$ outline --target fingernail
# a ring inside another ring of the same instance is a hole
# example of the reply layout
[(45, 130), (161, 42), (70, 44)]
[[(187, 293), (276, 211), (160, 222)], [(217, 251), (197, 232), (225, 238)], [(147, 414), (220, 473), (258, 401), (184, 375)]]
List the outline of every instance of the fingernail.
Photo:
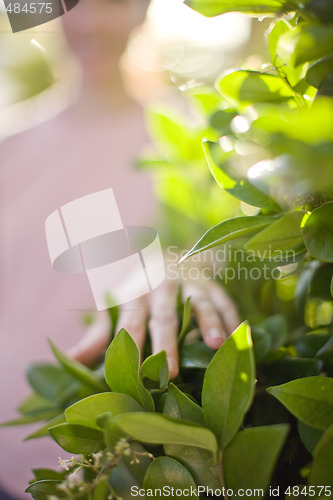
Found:
[(206, 335), (207, 337), (207, 339), (222, 339), (226, 338), (226, 337), (225, 333), (221, 329), (217, 327), (214, 327), (209, 330), (208, 330)]

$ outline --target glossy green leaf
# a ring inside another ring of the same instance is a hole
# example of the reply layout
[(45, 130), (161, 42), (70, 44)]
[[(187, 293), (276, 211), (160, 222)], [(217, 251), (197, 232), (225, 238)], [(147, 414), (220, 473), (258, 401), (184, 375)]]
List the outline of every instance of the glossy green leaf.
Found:
[(169, 372), (166, 354), (165, 350), (158, 353), (150, 356), (142, 363), (141, 370), (143, 375), (151, 380), (155, 381), (160, 383), (160, 387), (163, 388), (167, 387), (169, 380)]
[(307, 249), (311, 255), (321, 261), (328, 262), (333, 262), (333, 202), (329, 202), (315, 209), (306, 220), (303, 230), (304, 241)]
[(303, 421), (298, 420), (297, 426), (299, 435), (302, 442), (304, 446), (309, 452), (309, 453), (313, 454), (315, 448), (323, 434), (323, 431), (316, 429), (307, 425)]
[(79, 401), (66, 409), (65, 414), (68, 422), (84, 425), (90, 427), (99, 428), (95, 420), (102, 414), (110, 412), (113, 416), (124, 413), (130, 412), (143, 411), (143, 409), (134, 399), (127, 395), (112, 392), (110, 393), (104, 393), (93, 395)]
[(245, 492), (248, 489), (262, 489), (265, 493), (258, 498), (264, 497), (271, 483), (272, 474), (280, 452), (288, 434), (289, 426), (285, 424), (277, 425), (249, 428), (239, 432), (225, 450), (223, 463), (224, 469), (225, 487), (237, 491), (242, 488)]
[(259, 257), (263, 259), (267, 258), (270, 259), (276, 257), (286, 258), (289, 256), (293, 256), (303, 250), (304, 246), (301, 228), (301, 224), (304, 214), (298, 211), (294, 212), (288, 213), (278, 220), (277, 220), (250, 239), (245, 245), (245, 250), (254, 252)]
[(63, 423), (49, 429), (49, 432), (53, 439), (67, 452), (77, 454), (88, 454), (93, 453), (105, 448), (103, 437), (103, 432), (94, 428), (70, 423)]
[(141, 379), (139, 368), (139, 361), (140, 357), (138, 348), (129, 333), (125, 330), (121, 329), (110, 345), (106, 353), (105, 364), (105, 377), (108, 384), (112, 391), (129, 395), (134, 399), (145, 409), (151, 411), (154, 409), (154, 404), (151, 396), (149, 392), (144, 386)]
[(70, 358), (53, 344), (51, 340), (48, 341), (50, 345), (53, 353), (56, 358), (59, 362), (73, 377), (77, 379), (100, 392), (105, 390), (105, 386), (98, 378), (94, 372), (75, 360)]
[(61, 481), (57, 480), (42, 480), (34, 483), (29, 486), (25, 491), (25, 492), (30, 494), (34, 500), (49, 500), (50, 496), (54, 496), (57, 498), (67, 498), (67, 494), (57, 487), (60, 483), (61, 485)]
[(195, 424), (187, 420), (177, 419), (163, 415), (151, 413), (133, 413), (131, 414), (124, 414), (114, 418), (115, 423), (124, 431), (136, 439), (143, 442), (161, 444), (179, 444), (191, 446), (195, 446), (209, 450), (215, 453), (217, 449), (216, 439), (210, 430)]
[(225, 1), (219, 0), (185, 0), (185, 4), (200, 13), (208, 17), (213, 17), (228, 12), (239, 12), (258, 15), (287, 12), (288, 10), (285, 6), (284, 2), (277, 0), (266, 0), (262, 1), (258, 0), (254, 0), (250, 2), (247, 0), (229, 0)]
[(171, 383), (167, 393), (163, 410), (163, 413), (171, 417), (194, 421), (201, 425), (204, 425), (204, 418), (202, 408), (182, 392), (180, 390), (177, 386)]
[(268, 73), (264, 73), (256, 71), (240, 70), (229, 74), (225, 76), (217, 83), (217, 87), (223, 97), (228, 100), (234, 105), (247, 105), (262, 102), (282, 102), (294, 97), (294, 92), (284, 79)]
[(331, 425), (322, 436), (317, 445), (314, 452), (314, 459), (309, 480), (309, 485), (320, 486), (328, 486), (333, 487), (333, 425)]
[(324, 430), (333, 423), (333, 379), (321, 376), (315, 376), (294, 380), (285, 384), (268, 388), (267, 391), (281, 402), (293, 415), (306, 424), (318, 430)]
[(333, 26), (322, 26), (311, 23), (299, 23), (299, 25), (292, 31), (287, 32), (280, 37), (277, 44), (277, 54), (282, 58), (284, 62), (294, 67), (309, 61), (318, 59), (331, 53), (333, 41)]
[(241, 178), (237, 177), (228, 170), (226, 168), (229, 157), (233, 155), (233, 151), (228, 153), (223, 152), (219, 144), (209, 141), (203, 141), (203, 148), (209, 168), (214, 178), (220, 187), (236, 198), (249, 204), (257, 207), (266, 208), (273, 211), (280, 211), (279, 206), (265, 194), (260, 191), (245, 178)]
[(254, 216), (248, 217), (244, 216), (231, 219), (224, 221), (210, 229), (206, 232), (188, 253), (184, 255), (180, 261), (181, 262), (193, 255), (213, 247), (227, 242), (242, 236), (246, 236), (252, 233), (260, 231), (260, 230), (277, 222), (276, 218), (265, 216)]
[(226, 447), (238, 430), (251, 403), (254, 390), (254, 357), (250, 329), (247, 323), (242, 323), (218, 350), (208, 367), (205, 374), (202, 395), (202, 405), (207, 425), (215, 434), (222, 449)]
[[(181, 464), (175, 459), (168, 457), (157, 457), (150, 465), (145, 475), (143, 485), (145, 490), (151, 490), (155, 491), (155, 488), (160, 488), (163, 492), (163, 487), (167, 486), (182, 490), (187, 489), (191, 490), (191, 488), (196, 489), (196, 484), (190, 472)], [(186, 494), (177, 496), (178, 498), (186, 498)]]

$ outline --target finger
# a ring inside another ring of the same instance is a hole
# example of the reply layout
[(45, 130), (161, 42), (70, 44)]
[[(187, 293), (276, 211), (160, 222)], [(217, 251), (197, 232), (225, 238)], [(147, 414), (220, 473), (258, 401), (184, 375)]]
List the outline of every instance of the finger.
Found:
[(116, 333), (122, 328), (126, 329), (132, 337), (136, 343), (141, 353), (145, 340), (146, 328), (146, 323), (148, 312), (147, 298), (145, 296), (134, 300), (128, 303), (121, 307), (119, 316), (116, 327)]
[(150, 312), (151, 316), (149, 322), (149, 329), (151, 337), (153, 354), (157, 353), (164, 350), (166, 353), (168, 363), (170, 379), (175, 378), (179, 372), (178, 361), (178, 346), (177, 342), (178, 326), (178, 320), (176, 310), (177, 286), (176, 280), (166, 280), (166, 282), (152, 293), (150, 299)]
[(92, 364), (98, 360), (101, 355), (106, 349), (110, 341), (110, 323), (108, 314), (104, 311), (98, 313), (95, 320), (87, 329), (86, 333), (80, 342), (73, 347), (67, 352), (68, 356), (86, 365)]
[(219, 312), (228, 334), (229, 335), (238, 327), (241, 321), (238, 312), (234, 303), (230, 298), (226, 292), (221, 286), (216, 283), (210, 282), (209, 285), (209, 292), (214, 305)]
[(220, 316), (208, 293), (202, 290), (195, 292), (192, 291), (191, 299), (191, 303), (196, 314), (197, 319), (205, 344), (213, 349), (218, 349), (227, 338), (227, 333)]

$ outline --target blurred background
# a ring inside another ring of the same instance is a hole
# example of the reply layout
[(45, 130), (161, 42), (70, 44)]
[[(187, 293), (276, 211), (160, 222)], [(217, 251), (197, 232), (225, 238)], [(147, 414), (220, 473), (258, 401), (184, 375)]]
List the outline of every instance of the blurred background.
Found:
[[(141, 102), (148, 104), (158, 99), (172, 87), (179, 87), (213, 82), (218, 74), (252, 51), (248, 44), (253, 37), (253, 21), (238, 14), (229, 14), (210, 19), (204, 17), (182, 4), (182, 0), (152, 0), (147, 21), (134, 36), (123, 62), (128, 84), (134, 96)], [(67, 105), (75, 93), (76, 69), (68, 54), (62, 37), (59, 20), (55, 20), (35, 28), (13, 34), (4, 7), (3, 0), (0, 0), (0, 110), (1, 114), (0, 131), (1, 136), (12, 133), (34, 121), (39, 121)], [(29, 109), (33, 109), (33, 113), (29, 114)]]

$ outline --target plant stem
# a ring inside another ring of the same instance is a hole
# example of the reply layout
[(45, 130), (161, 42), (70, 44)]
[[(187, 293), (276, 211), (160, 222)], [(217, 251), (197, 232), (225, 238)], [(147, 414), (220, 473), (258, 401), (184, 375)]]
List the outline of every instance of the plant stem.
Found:
[(224, 492), (225, 490), (224, 498), (225, 500), (229, 500), (227, 494), (226, 495), (226, 490), (225, 486), (223, 468), (222, 459), (220, 459), (217, 463), (218, 470), (218, 474), (221, 485), (223, 489)]

